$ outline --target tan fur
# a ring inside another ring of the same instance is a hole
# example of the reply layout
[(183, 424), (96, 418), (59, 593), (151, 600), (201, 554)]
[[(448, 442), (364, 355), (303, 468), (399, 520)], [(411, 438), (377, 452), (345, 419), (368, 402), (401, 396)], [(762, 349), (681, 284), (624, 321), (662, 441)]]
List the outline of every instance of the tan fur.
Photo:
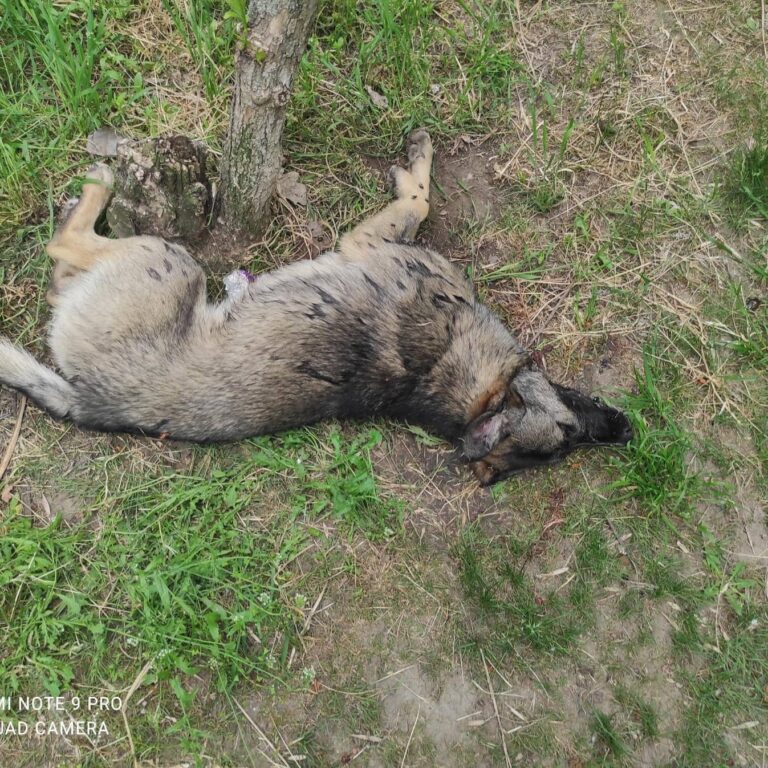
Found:
[(410, 244), (428, 212), (432, 145), (427, 132), (418, 129), (408, 140), (409, 169), (393, 168), (390, 173), (396, 200), (342, 237), (337, 250), (258, 277), (243, 294), (213, 305), (207, 301), (205, 274), (183, 247), (147, 235), (115, 240), (97, 236), (93, 226), (109, 200), (112, 175), (105, 165), (90, 170), (80, 201), (46, 247), (55, 264), (50, 300), (55, 309), (49, 341), (60, 376), (0, 338), (0, 382), (24, 391), (57, 416), (95, 429), (132, 431), (198, 441), (229, 440), (282, 430), (327, 418), (364, 418), (382, 414), (421, 424), (459, 444), (468, 460), (488, 456), (493, 469), (477, 473), (482, 479), (495, 478), (509, 462), (507, 451), (554, 451), (582, 418), (529, 362), (526, 354), (497, 318), (479, 303), (461, 270), (437, 254)]

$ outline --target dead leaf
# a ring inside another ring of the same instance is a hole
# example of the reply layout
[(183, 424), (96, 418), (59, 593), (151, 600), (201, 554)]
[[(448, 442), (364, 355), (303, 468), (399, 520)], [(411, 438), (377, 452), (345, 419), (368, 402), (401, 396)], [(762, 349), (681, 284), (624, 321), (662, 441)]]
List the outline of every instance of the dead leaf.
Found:
[(13, 496), (14, 485), (9, 484), (5, 486), (0, 494), (0, 501), (6, 504), (10, 503)]
[(88, 136), (86, 144), (86, 151), (92, 155), (104, 157), (113, 157), (117, 155), (117, 150), (118, 146), (121, 142), (126, 141), (126, 138), (118, 134), (113, 128), (107, 127), (103, 127), (94, 131)]
[(374, 106), (380, 109), (388, 109), (388, 99), (383, 95), (378, 92), (370, 86), (366, 85), (365, 89), (371, 100)]
[(295, 205), (303, 206), (307, 206), (307, 189), (305, 185), (299, 182), (299, 174), (295, 171), (291, 171), (280, 176), (277, 182), (277, 192), (278, 196)]
[(324, 249), (330, 247), (332, 237), (327, 228), (322, 222), (314, 220), (308, 223), (307, 228), (313, 245), (318, 249)]

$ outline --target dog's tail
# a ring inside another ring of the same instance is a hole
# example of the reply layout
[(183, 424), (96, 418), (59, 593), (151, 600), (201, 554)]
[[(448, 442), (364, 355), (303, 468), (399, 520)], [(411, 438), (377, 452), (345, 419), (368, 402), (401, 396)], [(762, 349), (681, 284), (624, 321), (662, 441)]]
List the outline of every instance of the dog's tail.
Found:
[(0, 383), (20, 391), (41, 407), (57, 418), (62, 419), (70, 417), (76, 401), (76, 394), (73, 386), (52, 370), (40, 363), (30, 354), (0, 337)]

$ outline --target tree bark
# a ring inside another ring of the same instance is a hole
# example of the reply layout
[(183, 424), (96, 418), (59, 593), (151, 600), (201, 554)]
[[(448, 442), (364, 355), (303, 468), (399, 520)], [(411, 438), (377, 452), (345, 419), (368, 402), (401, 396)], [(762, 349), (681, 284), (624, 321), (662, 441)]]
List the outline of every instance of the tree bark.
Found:
[(271, 199), (282, 163), (281, 140), (293, 77), (305, 48), (311, 25), (317, 8), (318, 0), (249, 0), (247, 40), (237, 56), (229, 135), (222, 155), (221, 174), (223, 190), (223, 219), (228, 227), (243, 237), (252, 237), (261, 233), (267, 221)]
[(207, 174), (207, 151), (204, 145), (181, 135), (136, 141), (124, 140), (118, 142), (115, 153), (114, 172), (114, 194), (107, 212), (107, 220), (113, 234), (118, 237), (127, 237), (138, 234), (150, 234), (170, 239), (179, 239), (188, 243), (196, 243), (206, 231), (211, 207), (211, 186)]

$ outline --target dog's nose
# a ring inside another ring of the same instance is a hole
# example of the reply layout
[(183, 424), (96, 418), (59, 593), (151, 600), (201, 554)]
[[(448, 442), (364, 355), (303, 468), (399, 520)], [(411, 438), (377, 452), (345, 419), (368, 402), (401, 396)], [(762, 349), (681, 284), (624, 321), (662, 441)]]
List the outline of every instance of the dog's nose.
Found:
[(632, 439), (634, 435), (633, 430), (631, 424), (627, 421), (621, 432), (619, 436), (619, 441), (623, 444), (627, 444)]

